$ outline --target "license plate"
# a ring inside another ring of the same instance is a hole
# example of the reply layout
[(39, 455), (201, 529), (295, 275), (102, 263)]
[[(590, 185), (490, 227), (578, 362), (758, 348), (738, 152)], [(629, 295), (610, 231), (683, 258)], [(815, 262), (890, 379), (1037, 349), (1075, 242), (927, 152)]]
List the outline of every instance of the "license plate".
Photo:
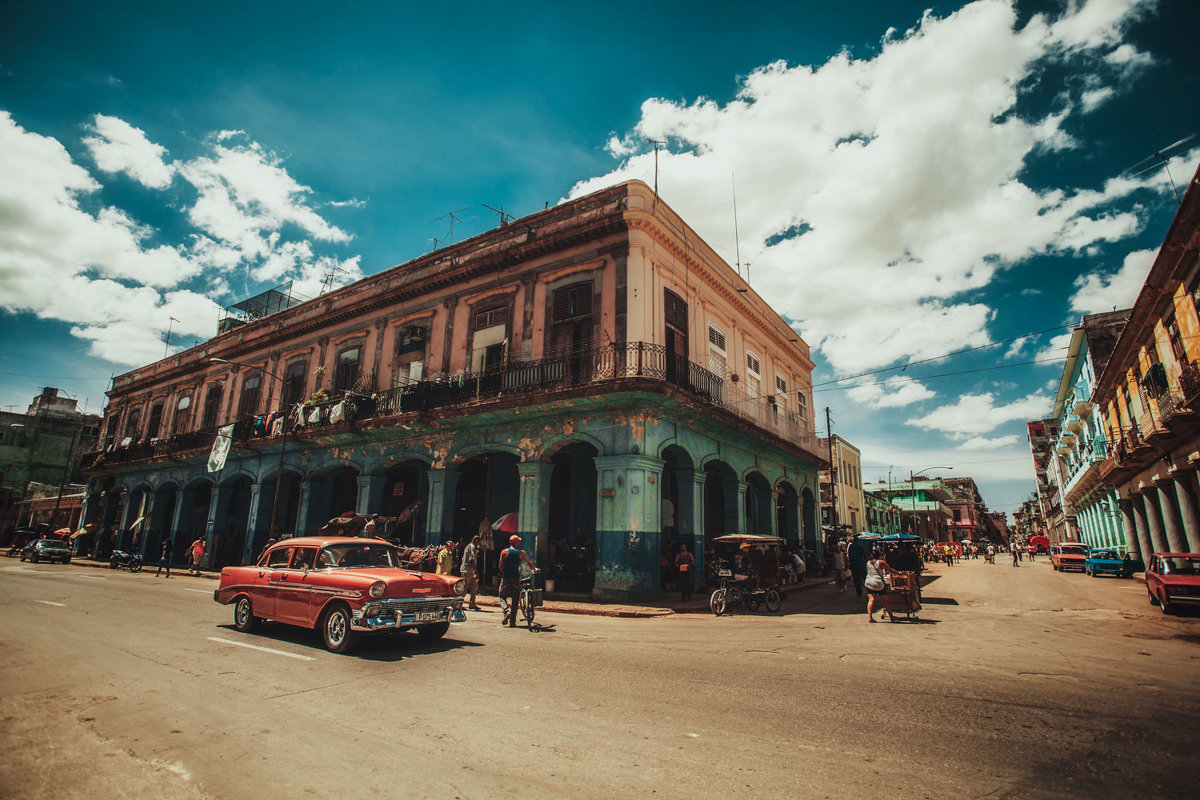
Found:
[(436, 611), (428, 611), (424, 612), (420, 612), (415, 615), (415, 622), (433, 622), (440, 621), (443, 617), (443, 613)]

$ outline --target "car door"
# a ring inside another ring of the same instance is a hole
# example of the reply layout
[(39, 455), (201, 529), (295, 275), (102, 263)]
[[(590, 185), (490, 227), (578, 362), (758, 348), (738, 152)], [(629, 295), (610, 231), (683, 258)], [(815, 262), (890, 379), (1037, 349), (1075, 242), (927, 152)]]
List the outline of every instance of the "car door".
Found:
[(255, 610), (255, 615), (275, 619), (276, 615), (277, 595), (277, 575), (288, 567), (292, 548), (286, 547), (277, 547), (267, 553), (266, 557), (261, 560), (257, 568), (257, 578), (255, 590), (252, 597), (252, 604)]
[(317, 547), (300, 547), (293, 548), (290, 560), (286, 568), (271, 573), (275, 588), (275, 619), (303, 625), (311, 625), (310, 614), (310, 597), (313, 588), (312, 584), (318, 574), (311, 571), (317, 552)]

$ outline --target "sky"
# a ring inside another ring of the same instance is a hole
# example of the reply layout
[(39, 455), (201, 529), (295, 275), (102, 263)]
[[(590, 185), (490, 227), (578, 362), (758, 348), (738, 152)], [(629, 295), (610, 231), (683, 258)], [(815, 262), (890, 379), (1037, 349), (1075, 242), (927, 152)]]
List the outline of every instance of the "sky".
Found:
[(92, 413), (102, 411), (110, 377), (212, 337), (225, 307), (286, 281), (305, 299), (497, 226), (500, 211), (519, 217), (625, 179), (656, 180), (661, 196), (801, 334), (815, 356), (813, 401), (822, 422), (861, 450), (864, 481), (908, 478), (910, 473), (974, 477), (990, 510), (1012, 512), (1035, 487), (1024, 422), (1050, 415), (1071, 329), (1083, 315), (1131, 306), (1178, 205), (1171, 181), (1182, 191), (1200, 160), (1200, 61), (1200, 4), (1178, 0), (976, 0), (972, 2), (674, 2), (406, 4), (45, 2), (8, 0), (0, 39), (0, 407), (21, 412), (44, 386), (54, 386)]

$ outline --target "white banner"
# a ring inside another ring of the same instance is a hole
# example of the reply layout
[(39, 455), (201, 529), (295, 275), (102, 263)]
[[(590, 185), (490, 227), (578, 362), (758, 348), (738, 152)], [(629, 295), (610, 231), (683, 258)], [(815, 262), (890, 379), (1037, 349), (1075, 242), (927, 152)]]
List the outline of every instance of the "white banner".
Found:
[(218, 430), (208, 462), (208, 472), (218, 472), (224, 467), (231, 445), (234, 425), (230, 424), (222, 427)]

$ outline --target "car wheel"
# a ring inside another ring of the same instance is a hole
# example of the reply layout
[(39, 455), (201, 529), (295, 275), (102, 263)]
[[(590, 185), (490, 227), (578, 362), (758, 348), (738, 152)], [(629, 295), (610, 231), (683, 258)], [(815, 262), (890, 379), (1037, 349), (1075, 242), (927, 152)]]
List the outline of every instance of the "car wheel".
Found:
[(766, 590), (765, 601), (765, 605), (767, 610), (772, 613), (777, 612), (781, 607), (783, 599), (782, 593), (775, 587), (770, 587)]
[(325, 647), (331, 652), (342, 654), (351, 651), (357, 642), (357, 633), (352, 630), (350, 613), (346, 605), (338, 604), (330, 607), (326, 612), (322, 620), (321, 629)]
[(714, 615), (719, 616), (725, 612), (727, 605), (727, 594), (725, 589), (717, 589), (710, 598), (710, 609)]
[(1174, 604), (1166, 600), (1164, 595), (1164, 597), (1159, 598), (1159, 604), (1163, 614), (1173, 614), (1175, 610)]
[(234, 625), (237, 630), (243, 632), (250, 632), (256, 628), (261, 620), (253, 615), (253, 611), (251, 601), (249, 597), (243, 595), (236, 600), (234, 610)]
[(449, 629), (450, 624), (448, 621), (434, 624), (420, 626), (417, 630), (418, 635), (422, 640), (429, 641), (435, 641), (445, 636)]

